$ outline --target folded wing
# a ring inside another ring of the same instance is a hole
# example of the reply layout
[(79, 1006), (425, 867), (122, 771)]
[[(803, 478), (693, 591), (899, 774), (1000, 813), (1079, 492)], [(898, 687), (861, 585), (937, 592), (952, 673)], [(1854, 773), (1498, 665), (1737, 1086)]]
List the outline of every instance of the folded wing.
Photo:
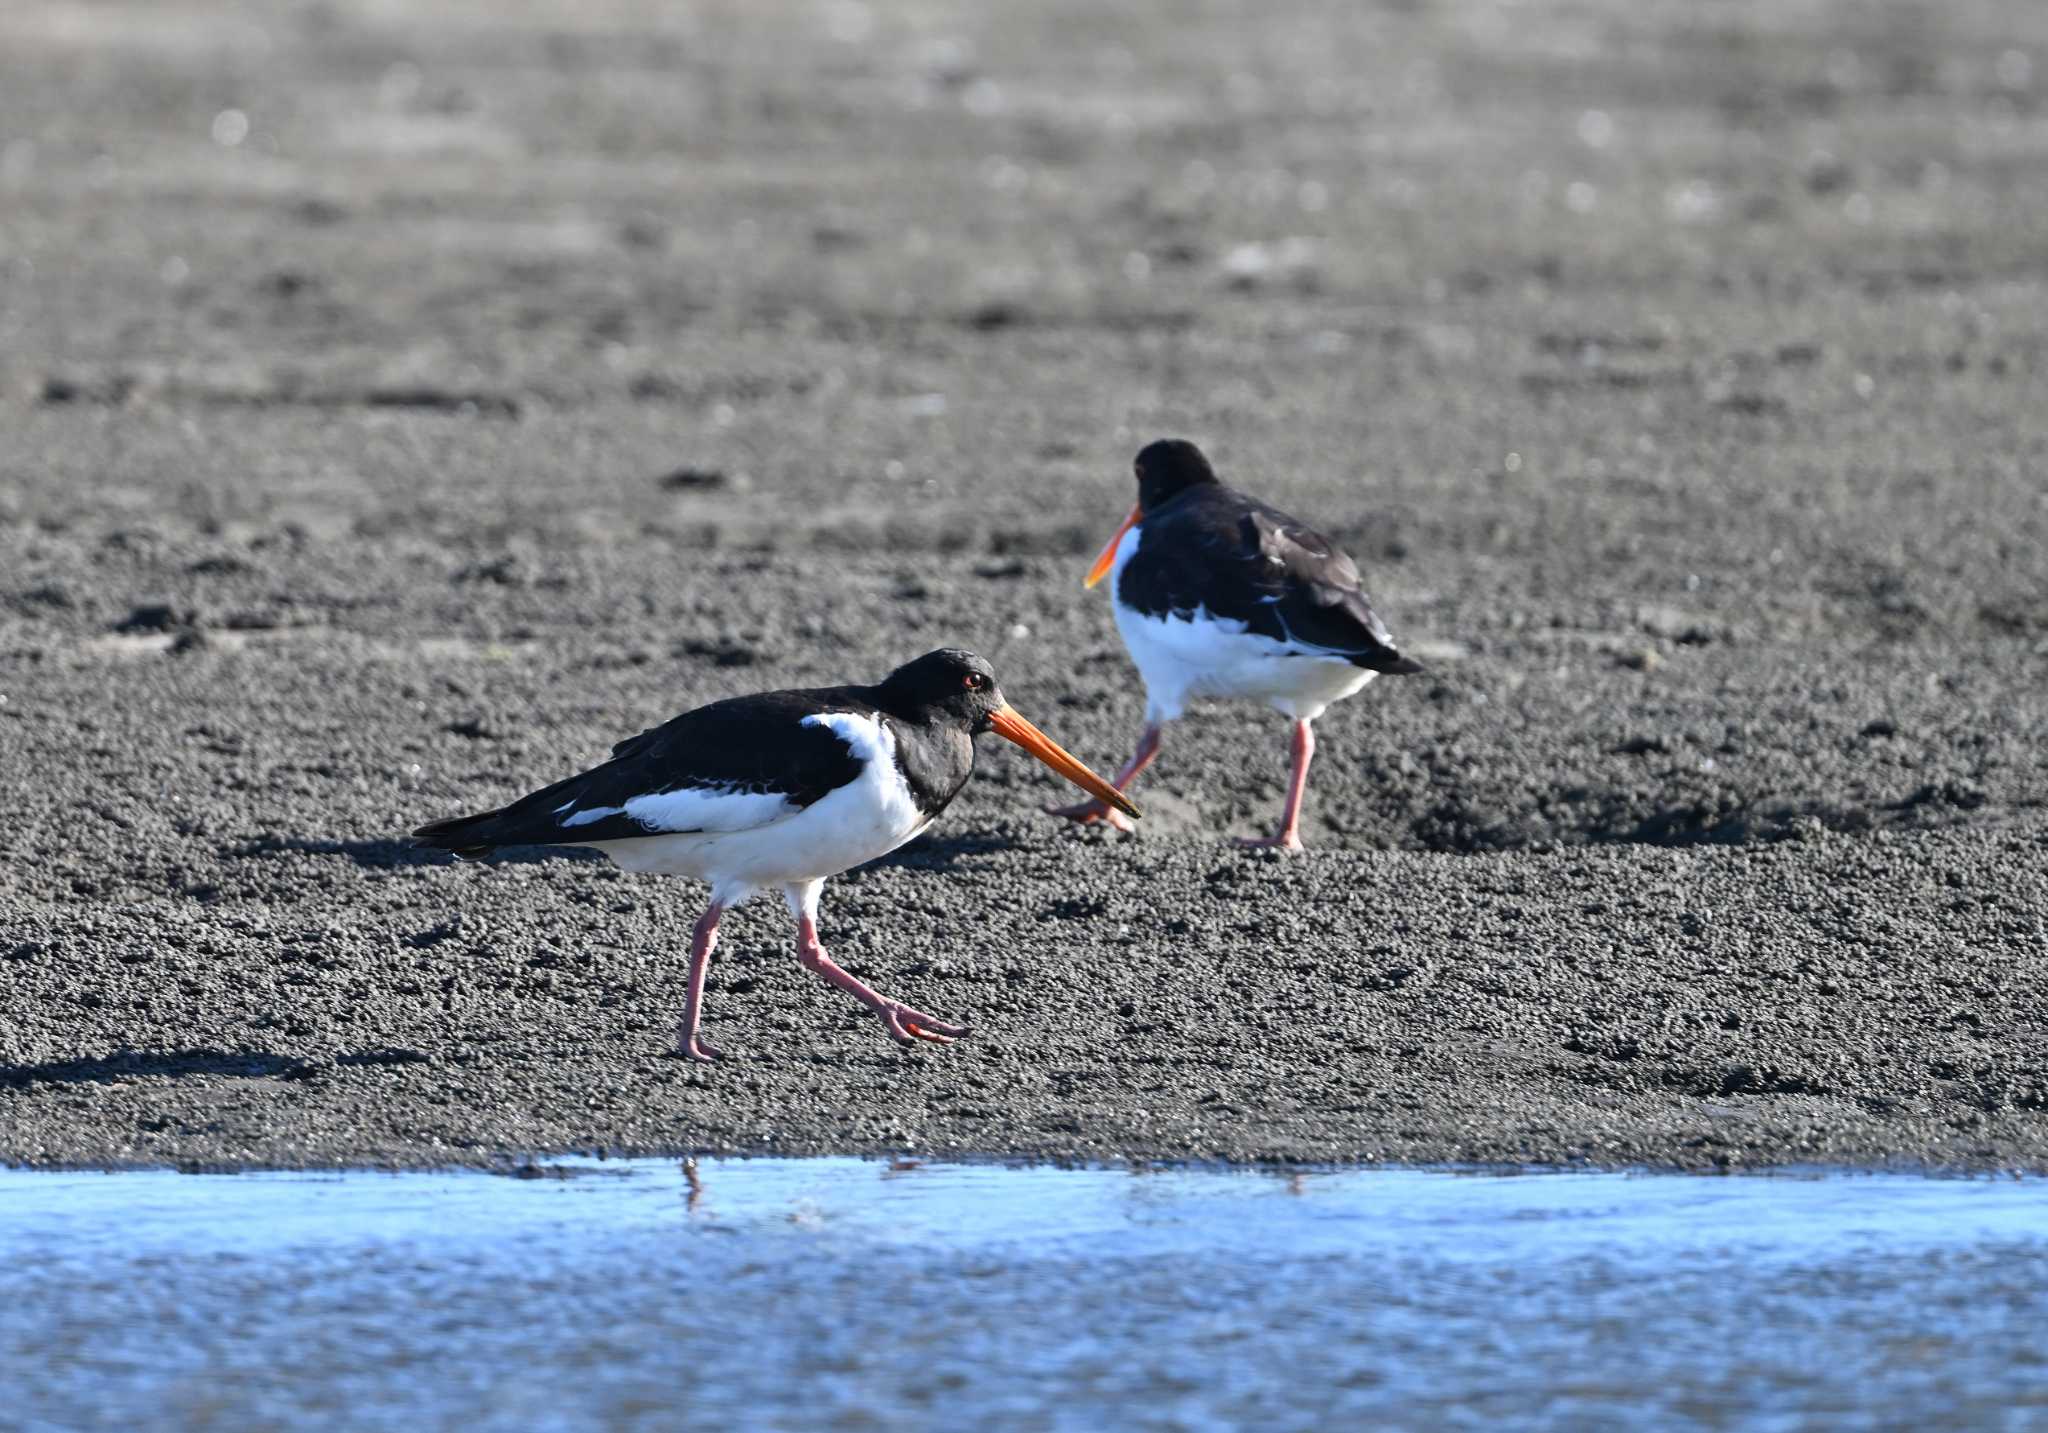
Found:
[[(1163, 605), (1180, 613), (1205, 608), (1212, 616), (1243, 622), (1248, 631), (1380, 672), (1414, 672), (1421, 666), (1397, 651), (1392, 634), (1371, 606), (1355, 563), (1322, 534), (1279, 510), (1229, 490), (1202, 489), (1160, 515), (1161, 538), (1174, 528), (1180, 540), (1160, 543), (1158, 565), (1135, 575), (1154, 589)], [(1151, 555), (1154, 523), (1148, 518), (1144, 542), (1133, 567)]]
[(551, 785), (496, 810), (427, 825), (413, 834), (424, 844), (471, 856), (509, 845), (580, 844), (668, 834), (723, 833), (757, 829), (788, 818), (859, 776), (862, 764), (847, 742), (828, 726), (804, 718), (833, 708), (832, 692), (784, 692), (737, 698), (700, 708), (617, 744), (606, 763)]

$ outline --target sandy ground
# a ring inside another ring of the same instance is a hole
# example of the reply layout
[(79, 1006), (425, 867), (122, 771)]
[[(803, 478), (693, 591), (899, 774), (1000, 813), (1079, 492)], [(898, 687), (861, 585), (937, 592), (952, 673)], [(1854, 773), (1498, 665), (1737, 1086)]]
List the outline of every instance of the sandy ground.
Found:
[[(191, 1165), (474, 1162), (572, 1148), (1740, 1165), (1825, 1162), (2048, 1169), (2048, 497), (2048, 10), (1977, 3), (1486, 4), (1113, 6), (380, 4), (28, 4), (0, 16), (0, 1160)], [(867, 677), (941, 642), (990, 654), (1020, 708), (1102, 768), (1129, 751), (1142, 701), (1085, 561), (1128, 503), (1131, 453), (1160, 434), (1196, 437), (1232, 478), (1340, 536), (1427, 676), (1380, 684), (1324, 721), (1302, 859), (1236, 852), (1223, 838), (1268, 824), (1284, 785), (1284, 723), (1254, 710), (1203, 711), (1171, 732), (1137, 837), (1071, 831), (1036, 813), (1053, 779), (999, 750), (931, 837), (827, 888), (823, 935), (852, 970), (978, 1033), (955, 1049), (898, 1052), (873, 1020), (795, 967), (784, 913), (762, 902), (729, 921), (705, 1033), (737, 1056), (707, 1070), (668, 1057), (699, 889), (556, 853), (460, 867), (401, 843), (414, 824), (510, 798), (679, 709), (742, 690)]]

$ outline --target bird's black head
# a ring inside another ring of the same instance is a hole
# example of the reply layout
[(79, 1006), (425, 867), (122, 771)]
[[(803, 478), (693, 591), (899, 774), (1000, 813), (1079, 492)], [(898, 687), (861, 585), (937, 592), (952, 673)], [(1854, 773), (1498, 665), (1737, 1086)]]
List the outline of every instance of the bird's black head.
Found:
[(898, 668), (881, 683), (882, 706), (900, 716), (918, 721), (951, 720), (978, 734), (990, 729), (993, 715), (1006, 705), (991, 665), (978, 655), (961, 649), (937, 649)]
[[(900, 719), (927, 727), (963, 729), (970, 738), (989, 731), (1016, 745), (1097, 798), (1135, 818), (1138, 810), (1116, 789), (1010, 707), (1000, 691), (991, 665), (978, 655), (959, 649), (937, 649), (895, 670), (875, 690), (878, 705)], [(966, 767), (957, 774), (957, 781), (966, 780)]]
[(1194, 443), (1183, 439), (1167, 439), (1153, 442), (1138, 452), (1134, 465), (1138, 486), (1138, 505), (1141, 511), (1153, 511), (1190, 487), (1219, 482), (1206, 457)]

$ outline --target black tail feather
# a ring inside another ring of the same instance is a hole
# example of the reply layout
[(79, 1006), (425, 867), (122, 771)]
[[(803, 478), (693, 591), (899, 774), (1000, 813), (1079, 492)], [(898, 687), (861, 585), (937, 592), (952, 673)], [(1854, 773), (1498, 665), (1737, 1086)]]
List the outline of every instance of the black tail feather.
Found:
[(451, 852), (459, 856), (473, 859), (487, 855), (496, 848), (497, 843), (479, 839), (481, 828), (499, 816), (499, 810), (476, 815), (452, 818), (423, 825), (412, 832), (412, 838), (417, 845)]
[(1351, 656), (1352, 663), (1377, 673), (1392, 675), (1408, 675), (1420, 673), (1428, 670), (1424, 664), (1391, 648), (1382, 648), (1367, 653)]

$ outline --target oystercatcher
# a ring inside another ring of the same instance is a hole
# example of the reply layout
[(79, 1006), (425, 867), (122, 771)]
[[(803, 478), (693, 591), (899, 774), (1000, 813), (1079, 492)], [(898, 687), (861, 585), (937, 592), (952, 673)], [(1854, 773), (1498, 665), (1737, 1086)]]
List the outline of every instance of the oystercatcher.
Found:
[(798, 961), (869, 1006), (898, 1041), (948, 1042), (969, 1032), (876, 992), (832, 961), (817, 937), (817, 905), (824, 878), (892, 851), (923, 831), (962, 789), (973, 769), (975, 735), (992, 730), (1129, 817), (1139, 814), (1128, 800), (1007, 705), (989, 662), (964, 650), (941, 649), (902, 666), (877, 685), (772, 692), (713, 702), (614, 746), (611, 760), (493, 811), (432, 823), (412, 833), (420, 843), (472, 858), (512, 845), (572, 845), (600, 849), (627, 871), (688, 875), (711, 883), (710, 904), (696, 924), (678, 1053), (701, 1061), (719, 1055), (698, 1036), (704, 984), (721, 914), (767, 886), (781, 890), (798, 924)]
[[(1136, 751), (1112, 784), (1122, 791), (1158, 754), (1164, 723), (1180, 716), (1192, 698), (1245, 698), (1266, 701), (1294, 719), (1291, 778), (1280, 829), (1271, 838), (1241, 838), (1241, 843), (1299, 850), (1298, 819), (1315, 744), (1311, 723), (1333, 702), (1357, 692), (1380, 673), (1413, 674), (1423, 667), (1397, 650), (1390, 632), (1369, 604), (1355, 563), (1322, 535), (1291, 516), (1219, 482), (1203, 452), (1186, 440), (1162, 440), (1146, 446), (1135, 459), (1138, 502), (1099, 555), (1085, 580), (1090, 588), (1111, 573), (1114, 619), (1147, 687), (1146, 723)], [(1109, 802), (1099, 798), (1052, 814), (1128, 827)]]

